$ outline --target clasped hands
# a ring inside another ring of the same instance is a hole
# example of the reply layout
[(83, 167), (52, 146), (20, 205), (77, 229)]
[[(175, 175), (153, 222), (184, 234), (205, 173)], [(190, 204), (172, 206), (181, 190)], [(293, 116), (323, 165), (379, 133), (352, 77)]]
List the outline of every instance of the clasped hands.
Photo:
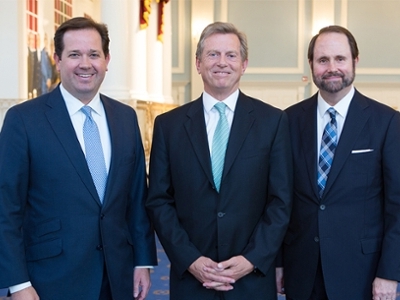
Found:
[(194, 277), (202, 283), (205, 288), (221, 291), (228, 291), (234, 289), (233, 284), (238, 280), (253, 271), (254, 267), (247, 259), (242, 256), (236, 256), (222, 262), (216, 262), (207, 257), (201, 256), (191, 264), (188, 270)]

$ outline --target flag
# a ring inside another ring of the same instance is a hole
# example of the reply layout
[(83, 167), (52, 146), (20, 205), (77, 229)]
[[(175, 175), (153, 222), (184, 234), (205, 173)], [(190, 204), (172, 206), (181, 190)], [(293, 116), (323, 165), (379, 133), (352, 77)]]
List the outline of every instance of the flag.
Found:
[(158, 41), (163, 42), (164, 28), (164, 6), (170, 1), (168, 0), (157, 0), (158, 6), (159, 4), (158, 11), (158, 25), (157, 40), (160, 40)]
[(140, 29), (144, 29), (148, 27), (149, 23), (149, 15), (151, 12), (151, 6), (150, 4), (151, 0), (140, 0)]

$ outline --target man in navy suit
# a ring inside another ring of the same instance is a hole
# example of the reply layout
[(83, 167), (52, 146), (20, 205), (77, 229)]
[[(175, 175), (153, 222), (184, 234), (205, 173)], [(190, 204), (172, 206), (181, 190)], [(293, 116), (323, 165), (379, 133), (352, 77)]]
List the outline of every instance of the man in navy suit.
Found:
[(308, 56), (314, 82), (319, 89), (317, 94), (287, 109), (292, 139), (294, 170), (294, 192), (293, 209), (289, 227), (283, 246), (283, 269), (277, 269), (278, 291), (282, 292), (283, 284), (287, 299), (304, 300), (309, 299), (350, 300), (393, 300), (396, 296), (397, 282), (400, 278), (400, 166), (398, 156), (400, 152), (400, 116), (398, 112), (359, 93), (353, 86), (356, 66), (359, 60), (357, 44), (352, 34), (345, 28), (338, 26), (330, 26), (322, 29), (310, 42)]
[[(99, 88), (105, 76), (110, 58), (107, 26), (86, 18), (74, 18), (62, 24), (55, 33), (55, 59), (62, 83), (52, 92), (13, 107), (7, 112), (0, 137), (0, 287), (10, 287), (12, 299), (68, 300), (72, 299), (93, 300), (102, 299), (127, 300), (146, 298), (150, 285), (149, 267), (156, 264), (154, 236), (144, 204), (147, 191), (144, 156), (136, 115), (133, 109), (99, 93)], [(96, 124), (101, 143), (95, 150), (102, 152), (101, 160), (105, 173), (105, 191), (99, 189), (90, 165), (85, 159), (90, 151), (83, 130), (87, 118), (82, 109), (92, 110), (92, 123)]]
[[(201, 36), (196, 51), (196, 67), (203, 80), (204, 92), (200, 98), (183, 106), (157, 117), (154, 128), (149, 180), (149, 196), (146, 203), (161, 242), (171, 262), (170, 283), (170, 300), (259, 299), (276, 299), (274, 261), (288, 224), (291, 206), (292, 173), (288, 121), (285, 113), (261, 101), (245, 95), (238, 88), (240, 79), (248, 64), (247, 55), (248, 51), (246, 37), (231, 24), (216, 22), (206, 27)], [(217, 131), (218, 123), (222, 118), (226, 120), (225, 126), (230, 132), (223, 165), (222, 177), (211, 171), (215, 166), (215, 150), (213, 138)], [(218, 112), (217, 108), (222, 103), (226, 112)]]

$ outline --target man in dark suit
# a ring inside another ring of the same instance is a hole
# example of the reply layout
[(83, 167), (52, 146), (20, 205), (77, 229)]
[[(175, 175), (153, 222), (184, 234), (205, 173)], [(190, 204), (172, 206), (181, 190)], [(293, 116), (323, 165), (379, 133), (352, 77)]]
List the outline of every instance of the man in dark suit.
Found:
[[(373, 300), (395, 299), (397, 282), (400, 278), (400, 170), (398, 160), (400, 149), (400, 117), (398, 112), (359, 93), (352, 85), (355, 75), (355, 67), (359, 61), (357, 44), (352, 34), (345, 28), (338, 26), (330, 26), (322, 29), (310, 42), (308, 56), (314, 82), (319, 89), (317, 94), (287, 109), (290, 125), (294, 166), (294, 192), (293, 209), (289, 227), (283, 244), (284, 288), (288, 299)], [(277, 269), (278, 291), (282, 291), (282, 269)]]
[[(85, 18), (74, 18), (62, 24), (57, 30), (55, 36), (55, 59), (62, 83), (52, 92), (11, 108), (6, 115), (0, 139), (0, 287), (10, 287), (12, 299), (68, 300), (73, 299), (91, 300), (98, 299), (145, 299), (150, 285), (149, 266), (156, 264), (154, 236), (144, 205), (147, 192), (144, 157), (136, 115), (133, 109), (98, 93), (99, 88), (105, 76), (110, 58), (108, 30), (106, 26)], [(91, 147), (90, 141), (101, 143), (95, 148)]]
[[(248, 51), (246, 37), (231, 24), (218, 22), (205, 27), (198, 44), (196, 55), (196, 67), (204, 82), (204, 92), (200, 98), (158, 117), (155, 122), (151, 156), (148, 199), (146, 203), (160, 240), (171, 262), (170, 285), (171, 300), (244, 299), (276, 299), (274, 260), (281, 243), (288, 224), (291, 206), (292, 169), (288, 125), (285, 113), (267, 104), (243, 94), (238, 88), (240, 79), (248, 64), (247, 55)], [(215, 154), (217, 150), (222, 148), (217, 137), (225, 136), (220, 128), (224, 128), (229, 140), (221, 152), (224, 158)], [(222, 105), (226, 112), (219, 112), (217, 107)]]

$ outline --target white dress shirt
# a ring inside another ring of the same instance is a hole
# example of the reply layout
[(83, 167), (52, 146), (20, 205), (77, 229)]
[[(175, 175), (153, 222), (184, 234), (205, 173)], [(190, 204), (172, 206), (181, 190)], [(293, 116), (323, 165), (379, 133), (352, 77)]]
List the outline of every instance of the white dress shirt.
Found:
[[(322, 138), (324, 130), (326, 125), (331, 119), (329, 114), (327, 110), (331, 107), (322, 97), (318, 92), (317, 117), (317, 163), (318, 163), (320, 152)], [(346, 96), (345, 96), (333, 107), (336, 111), (338, 142), (340, 138), (348, 111), (349, 107), (355, 91), (353, 86)]]
[[(203, 97), (203, 104), (205, 120), (208, 140), (209, 150), (212, 154), (212, 144), (214, 133), (220, 117), (218, 110), (213, 106), (221, 101), (217, 100), (207, 93), (203, 91), (202, 99)], [(222, 101), (227, 105), (225, 112), (230, 129), (233, 121), (234, 113), (239, 93), (239, 89), (232, 93), (232, 94)]]
[[(90, 106), (92, 109), (92, 117), (96, 123), (99, 130), (100, 137), (104, 155), (107, 172), (109, 171), (110, 164), (111, 158), (111, 142), (107, 120), (105, 110), (103, 105), (100, 99), (99, 93), (97, 93), (87, 106)], [(85, 147), (83, 135), (83, 126), (86, 116), (81, 110), (84, 105), (83, 103), (72, 95), (60, 84), (60, 90), (63, 97), (77, 137), (82, 149), (82, 150), (85, 155)]]

